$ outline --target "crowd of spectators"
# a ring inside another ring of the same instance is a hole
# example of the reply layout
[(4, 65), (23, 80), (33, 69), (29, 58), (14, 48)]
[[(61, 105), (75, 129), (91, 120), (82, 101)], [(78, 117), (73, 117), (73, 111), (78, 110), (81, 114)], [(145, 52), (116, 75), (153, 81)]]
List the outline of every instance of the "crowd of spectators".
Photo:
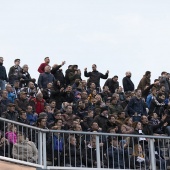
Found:
[[(98, 71), (96, 63), (92, 65), (92, 71), (87, 72), (87, 68), (84, 69), (84, 76), (88, 78), (86, 81), (81, 78), (82, 71), (75, 65), (69, 65), (67, 70), (63, 72), (62, 67), (65, 63), (65, 60), (60, 64), (54, 64), (51, 68), (49, 56), (45, 58), (43, 63), (39, 66), (38, 71), (40, 74), (37, 81), (29, 73), (29, 69), (27, 63), (20, 67), (20, 59), (15, 59), (14, 64), (10, 69), (7, 76), (6, 68), (3, 65), (3, 57), (0, 57), (0, 117), (33, 126), (45, 129), (83, 131), (113, 133), (151, 135), (155, 134), (164, 135), (170, 135), (170, 74), (164, 71), (151, 84), (151, 72), (147, 70), (136, 88), (131, 79), (131, 72), (127, 71), (122, 81), (123, 87), (119, 85), (118, 75), (109, 78), (109, 70), (104, 74)], [(86, 140), (83, 135), (69, 135), (66, 141), (60, 133), (56, 133), (52, 135), (47, 135), (47, 153), (48, 159), (55, 160), (55, 165), (62, 164), (62, 160), (65, 159), (65, 166), (80, 166), (97, 167), (96, 152), (96, 137), (90, 137)], [(131, 168), (144, 166), (145, 168), (149, 166), (149, 158), (147, 153), (147, 149), (148, 144), (146, 138), (141, 138), (132, 140), (128, 138), (122, 139), (114, 138), (110, 138), (102, 139), (100, 146), (102, 150), (101, 155), (107, 159), (102, 159), (101, 164), (104, 167), (124, 168), (129, 166), (127, 161), (122, 161), (126, 158), (131, 160)], [(22, 133), (15, 125), (7, 125), (4, 135), (4, 127), (0, 127), (0, 155), (4, 154), (3, 150), (7, 145), (11, 145), (11, 154), (14, 158), (23, 159), (32, 162), (36, 162), (38, 158), (37, 144), (33, 138), (30, 138), (26, 132)], [(165, 169), (165, 161), (164, 157), (157, 154), (156, 159), (161, 169)], [(134, 147), (133, 153), (130, 159), (127, 147), (133, 143)], [(103, 87), (100, 86), (100, 79), (106, 79)], [(155, 142), (156, 153), (161, 153)], [(141, 141), (145, 143), (145, 149), (141, 143)], [(66, 152), (63, 159), (63, 149)], [(87, 152), (80, 154), (79, 150)], [(109, 164), (104, 162), (109, 160)], [(24, 158), (27, 152), (27, 156)]]

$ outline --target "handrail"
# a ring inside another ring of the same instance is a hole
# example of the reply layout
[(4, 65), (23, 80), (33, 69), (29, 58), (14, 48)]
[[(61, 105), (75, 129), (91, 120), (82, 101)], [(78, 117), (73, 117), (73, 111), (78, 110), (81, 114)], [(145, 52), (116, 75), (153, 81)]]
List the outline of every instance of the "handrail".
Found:
[[(29, 125), (24, 124), (19, 122), (14, 121), (3, 118), (0, 117), (0, 120), (18, 125), (20, 125), (24, 127), (26, 127), (37, 130), (43, 132), (48, 133), (46, 132), (56, 133), (54, 132), (62, 133), (77, 134), (95, 135), (113, 136), (115, 137), (119, 136), (117, 137), (141, 137), (141, 135), (133, 134), (126, 134), (114, 133), (110, 133), (96, 132), (92, 132), (78, 131), (62, 130), (56, 130), (44, 129)], [(150, 135), (142, 135), (143, 138), (147, 138), (154, 139), (152, 138), (161, 139), (170, 139), (170, 136)]]

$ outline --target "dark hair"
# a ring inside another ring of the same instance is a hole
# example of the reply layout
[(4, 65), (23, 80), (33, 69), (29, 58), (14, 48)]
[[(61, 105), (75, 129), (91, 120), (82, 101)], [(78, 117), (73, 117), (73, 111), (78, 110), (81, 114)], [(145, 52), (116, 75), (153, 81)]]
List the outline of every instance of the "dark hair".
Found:
[(45, 57), (44, 60), (45, 60), (50, 57)]
[(14, 62), (20, 61), (20, 59), (15, 59)]
[(152, 73), (150, 71), (146, 71), (145, 74), (145, 76), (147, 76)]

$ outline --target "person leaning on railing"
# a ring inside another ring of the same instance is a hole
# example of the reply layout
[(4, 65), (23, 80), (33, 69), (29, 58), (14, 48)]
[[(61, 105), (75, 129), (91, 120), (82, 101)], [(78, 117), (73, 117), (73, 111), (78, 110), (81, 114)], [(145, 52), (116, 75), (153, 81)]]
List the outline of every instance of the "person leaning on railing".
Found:
[(29, 162), (36, 163), (38, 159), (38, 151), (35, 145), (32, 141), (28, 141), (26, 138), (25, 134), (21, 132), (18, 132), (17, 137), (18, 135), (17, 143), (16, 143), (13, 145), (12, 154), (15, 159), (21, 160)]

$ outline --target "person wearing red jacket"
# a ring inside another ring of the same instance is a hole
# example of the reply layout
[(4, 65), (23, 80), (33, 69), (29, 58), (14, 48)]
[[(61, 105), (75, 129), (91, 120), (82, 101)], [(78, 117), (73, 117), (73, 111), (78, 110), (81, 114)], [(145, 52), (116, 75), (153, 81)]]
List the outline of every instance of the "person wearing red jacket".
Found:
[(45, 70), (44, 70), (47, 65), (49, 65), (50, 61), (50, 58), (49, 57), (45, 57), (44, 62), (45, 63), (43, 63), (39, 66), (38, 71), (40, 73), (44, 73)]

